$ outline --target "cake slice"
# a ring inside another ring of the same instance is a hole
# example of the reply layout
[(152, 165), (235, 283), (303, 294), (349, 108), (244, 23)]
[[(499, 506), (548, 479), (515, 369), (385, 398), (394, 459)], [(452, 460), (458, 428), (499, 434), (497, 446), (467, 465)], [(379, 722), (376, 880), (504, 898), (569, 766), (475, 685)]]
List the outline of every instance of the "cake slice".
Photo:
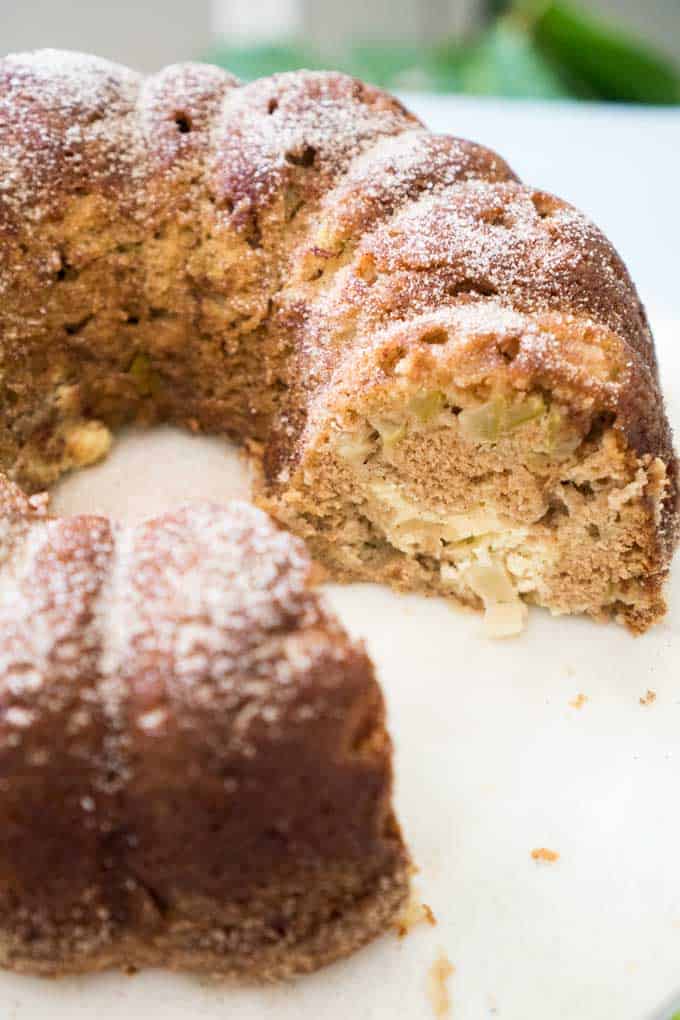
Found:
[(203, 504), (126, 529), (98, 517), (50, 518), (5, 485), (3, 516), (7, 529), (0, 595), (0, 818), (0, 964), (17, 970), (54, 975), (113, 967), (157, 965), (206, 971), (260, 981), (308, 971), (348, 953), (387, 928), (407, 897), (409, 862), (391, 806), (391, 745), (385, 730), (383, 699), (364, 649), (351, 641), (310, 587), (311, 565), (299, 541), (277, 530), (260, 511), (242, 503), (223, 508)]
[[(560, 613), (586, 613), (599, 618), (614, 617), (634, 631), (643, 631), (665, 613), (663, 587), (678, 532), (677, 464), (660, 389), (652, 338), (638, 297), (620, 258), (596, 227), (568, 204), (509, 179), (438, 184), (439, 165), (427, 179), (432, 184), (394, 214), (396, 198), (413, 188), (412, 168), (393, 147), (369, 182), (370, 166), (329, 194), (309, 247), (302, 247), (282, 299), (280, 316), (295, 351), (289, 402), (265, 452), (261, 504), (306, 541), (313, 554), (339, 579), (382, 581), (404, 589), (443, 595), (485, 611), (490, 633), (502, 637), (520, 632), (530, 602)], [(451, 145), (449, 163), (461, 159)]]

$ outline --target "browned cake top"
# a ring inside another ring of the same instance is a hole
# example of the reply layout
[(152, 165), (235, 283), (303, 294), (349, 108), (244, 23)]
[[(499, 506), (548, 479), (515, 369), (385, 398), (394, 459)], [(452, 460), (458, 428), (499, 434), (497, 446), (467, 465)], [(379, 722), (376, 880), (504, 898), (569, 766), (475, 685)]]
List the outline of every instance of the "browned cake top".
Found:
[(231, 75), (206, 64), (178, 64), (146, 78), (126, 68), (92, 56), (45, 50), (10, 56), (0, 62), (0, 121), (2, 184), (0, 191), (0, 223), (6, 228), (25, 228), (27, 218), (36, 222), (59, 209), (66, 196), (79, 192), (86, 177), (88, 194), (112, 194), (118, 202), (127, 198), (143, 215), (147, 188), (154, 175), (191, 159), (202, 159), (209, 169), (216, 195), (236, 222), (266, 205), (299, 166), (315, 165), (324, 184), (346, 169), (352, 158), (381, 134), (394, 134), (415, 121), (396, 100), (377, 90), (340, 74), (301, 72), (282, 74), (236, 90), (237, 82)]
[[(309, 584), (311, 567), (301, 542), (274, 527), (264, 513), (246, 504), (233, 503), (228, 509), (199, 504), (133, 527), (117, 527), (101, 517), (54, 518), (23, 506), (30, 515), (22, 540), (6, 561), (0, 602), (0, 674), (5, 681), (1, 695), (7, 702), (3, 734), (10, 745), (20, 739), (86, 675), (96, 687), (95, 698), (107, 713), (116, 709), (110, 698), (109, 678), (131, 682), (141, 709), (130, 724), (160, 732), (172, 714), (172, 702), (232, 696), (248, 704), (250, 725), (266, 704), (268, 725), (278, 724), (277, 700), (285, 704), (295, 675), (301, 676), (313, 660), (313, 651), (302, 652), (305, 639), (318, 628), (325, 633), (341, 633), (323, 611)], [(235, 676), (252, 677), (252, 687), (233, 689)], [(338, 650), (343, 655), (348, 648), (342, 640)], [(11, 492), (9, 498), (15, 506), (19, 499)], [(86, 667), (83, 656), (93, 657)]]
[(237, 84), (233, 77), (210, 65), (188, 64), (171, 67), (148, 79), (126, 68), (95, 57), (45, 49), (36, 53), (11, 55), (0, 62), (0, 165), (3, 174), (0, 189), (0, 224), (4, 230), (25, 230), (27, 220), (36, 223), (60, 210), (66, 197), (81, 192), (86, 178), (88, 194), (112, 195), (117, 201), (127, 202), (143, 216), (148, 198), (145, 188), (151, 176), (195, 155), (196, 142), (206, 139), (204, 130), (226, 94)]

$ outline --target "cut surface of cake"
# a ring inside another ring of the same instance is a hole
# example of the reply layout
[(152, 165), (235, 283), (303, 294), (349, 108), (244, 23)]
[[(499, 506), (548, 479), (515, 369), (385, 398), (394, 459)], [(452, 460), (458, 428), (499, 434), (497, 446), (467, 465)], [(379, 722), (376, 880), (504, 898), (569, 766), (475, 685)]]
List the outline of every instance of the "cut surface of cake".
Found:
[(3, 563), (0, 596), (0, 965), (49, 976), (114, 967), (160, 966), (198, 970), (260, 982), (312, 970), (355, 949), (387, 928), (408, 898), (409, 862), (391, 807), (391, 745), (385, 729), (383, 699), (364, 648), (350, 640), (310, 586), (312, 566), (300, 541), (276, 528), (262, 512), (246, 504), (192, 506), (134, 526), (114, 526), (102, 517), (52, 518), (5, 483), (0, 488)]

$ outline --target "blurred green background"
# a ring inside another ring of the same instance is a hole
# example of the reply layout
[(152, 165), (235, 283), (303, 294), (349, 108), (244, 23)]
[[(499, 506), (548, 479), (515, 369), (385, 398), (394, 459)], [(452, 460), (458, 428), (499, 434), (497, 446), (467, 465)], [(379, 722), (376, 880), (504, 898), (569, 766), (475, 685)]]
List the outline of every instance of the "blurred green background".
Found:
[[(282, 70), (333, 66), (391, 89), (534, 98), (573, 98), (667, 105), (680, 103), (680, 70), (674, 58), (618, 18), (592, 14), (588, 7), (562, 1), (518, 0), (510, 3), (492, 0), (481, 25), (471, 31), (437, 43), (399, 43), (350, 41), (340, 45), (330, 59), (302, 36), (277, 42), (219, 43), (208, 56), (246, 80)], [(677, 4), (678, 23), (680, 27), (680, 0), (671, 0)]]

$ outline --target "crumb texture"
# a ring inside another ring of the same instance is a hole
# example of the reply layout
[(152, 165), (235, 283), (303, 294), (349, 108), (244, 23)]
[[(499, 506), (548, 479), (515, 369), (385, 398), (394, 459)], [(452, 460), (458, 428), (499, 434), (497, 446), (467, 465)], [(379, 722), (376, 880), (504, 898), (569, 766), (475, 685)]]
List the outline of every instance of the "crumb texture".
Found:
[(538, 848), (534, 848), (531, 852), (531, 856), (534, 861), (546, 863), (556, 863), (559, 859), (560, 855), (557, 851), (544, 847), (540, 847)]
[(445, 952), (442, 949), (433, 963), (428, 973), (427, 982), (428, 996), (434, 1017), (442, 1020), (452, 1015), (452, 1004), (449, 986), (450, 980), (456, 971)]

